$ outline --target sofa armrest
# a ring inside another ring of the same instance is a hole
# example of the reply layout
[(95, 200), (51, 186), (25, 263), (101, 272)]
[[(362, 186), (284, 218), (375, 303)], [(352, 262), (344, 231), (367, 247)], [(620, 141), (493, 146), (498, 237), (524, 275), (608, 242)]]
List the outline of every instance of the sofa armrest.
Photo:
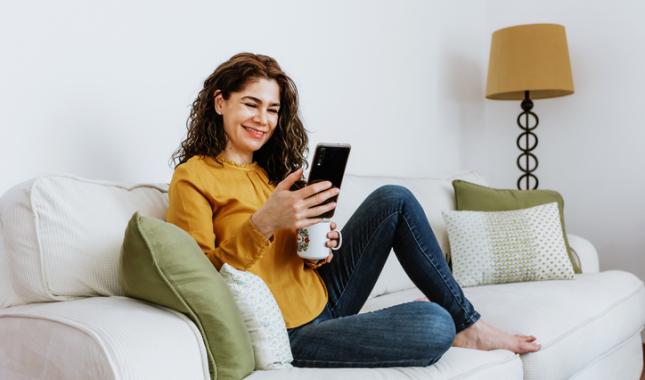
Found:
[(0, 310), (0, 379), (27, 379), (31, 378), (56, 379), (95, 379), (99, 380), (130, 379), (210, 379), (205, 347), (199, 331), (192, 321), (182, 314), (125, 297), (93, 297), (67, 301), (21, 305)]
[(578, 258), (582, 272), (583, 273), (595, 273), (599, 272), (599, 261), (597, 252), (594, 246), (587, 240), (577, 235), (567, 234), (570, 247), (573, 249)]

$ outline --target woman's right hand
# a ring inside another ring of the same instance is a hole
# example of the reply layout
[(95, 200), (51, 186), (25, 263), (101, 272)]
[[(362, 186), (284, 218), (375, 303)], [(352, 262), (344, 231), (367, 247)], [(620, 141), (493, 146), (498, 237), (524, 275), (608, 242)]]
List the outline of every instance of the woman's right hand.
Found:
[(277, 229), (296, 229), (311, 226), (323, 220), (318, 216), (337, 207), (335, 202), (321, 205), (324, 201), (338, 194), (340, 189), (332, 188), (332, 183), (328, 181), (316, 183), (295, 191), (290, 191), (291, 186), (301, 178), (303, 169), (300, 168), (289, 175), (277, 185), (274, 191), (262, 207), (252, 217), (252, 221), (259, 230), (269, 239)]

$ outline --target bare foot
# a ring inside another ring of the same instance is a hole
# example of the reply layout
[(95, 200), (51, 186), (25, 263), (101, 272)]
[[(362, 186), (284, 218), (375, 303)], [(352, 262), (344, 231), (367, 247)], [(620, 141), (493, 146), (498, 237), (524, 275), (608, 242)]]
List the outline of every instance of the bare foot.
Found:
[(542, 346), (536, 342), (536, 338), (533, 336), (513, 335), (503, 332), (483, 321), (479, 320), (474, 324), (457, 334), (453, 342), (453, 346), (483, 350), (506, 349), (519, 354), (523, 354), (540, 350)]

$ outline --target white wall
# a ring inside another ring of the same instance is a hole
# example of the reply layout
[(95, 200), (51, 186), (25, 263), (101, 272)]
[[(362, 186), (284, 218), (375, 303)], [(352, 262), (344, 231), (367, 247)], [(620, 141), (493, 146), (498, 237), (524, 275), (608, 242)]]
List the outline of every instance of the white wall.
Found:
[(168, 182), (172, 173), (167, 160), (185, 134), (185, 123), (191, 103), (205, 79), (217, 65), (241, 50), (274, 55), (299, 86), (304, 121), (311, 134), (311, 146), (320, 141), (347, 141), (354, 146), (349, 168), (350, 172), (419, 175), (450, 172), (459, 168), (461, 127), (482, 117), (480, 59), (484, 49), (481, 36), (466, 31), (467, 24), (483, 27), (483, 3), (465, 11), (457, 6), (416, 0), (394, 5), (386, 1), (348, 1), (304, 2), (295, 0), (272, 2), (259, 1), (229, 2), (197, 1), (174, 2), (140, 1), (89, 2), (80, 0), (14, 2), (0, 13), (0, 35), (3, 57), (0, 61), (0, 138), (3, 158), (0, 193), (22, 180), (47, 172), (65, 172), (92, 178), (133, 182)]

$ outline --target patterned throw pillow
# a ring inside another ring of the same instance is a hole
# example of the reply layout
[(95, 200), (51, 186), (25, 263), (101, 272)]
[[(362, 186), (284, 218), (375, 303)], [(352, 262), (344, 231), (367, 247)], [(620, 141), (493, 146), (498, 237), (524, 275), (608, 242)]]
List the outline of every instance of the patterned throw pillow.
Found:
[(556, 191), (543, 189), (539, 190), (524, 190), (502, 189), (492, 188), (461, 180), (455, 180), (452, 182), (454, 190), (456, 210), (483, 211), (507, 211), (523, 209), (553, 202), (558, 202), (561, 224), (564, 236), (564, 241), (568, 251), (569, 258), (574, 269), (574, 273), (582, 273), (579, 261), (573, 249), (570, 247), (565, 227), (564, 210), (564, 198)]
[(520, 210), (492, 212), (470, 211), (454, 211), (442, 212), (447, 228), (452, 256), (453, 274), (462, 287), (513, 282), (564, 279), (574, 279), (574, 274), (572, 265), (568, 258), (561, 227), (558, 206), (556, 202)]
[(279, 308), (271, 292), (261, 278), (249, 272), (240, 271), (225, 263), (220, 271), (232, 294), (241, 312), (242, 318), (245, 323), (250, 336), (254, 352), (256, 369), (266, 370), (290, 367), (293, 360), (289, 339), (285, 323)]

